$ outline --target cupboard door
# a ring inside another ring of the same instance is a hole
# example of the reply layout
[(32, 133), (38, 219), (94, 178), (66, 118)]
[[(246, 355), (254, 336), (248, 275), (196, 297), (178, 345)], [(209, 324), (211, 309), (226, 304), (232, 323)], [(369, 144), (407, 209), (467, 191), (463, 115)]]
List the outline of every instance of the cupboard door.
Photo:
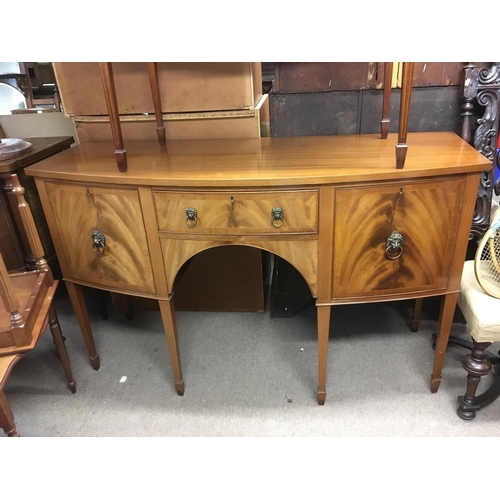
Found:
[(107, 188), (47, 182), (46, 187), (49, 201), (57, 226), (67, 268), (69, 275), (64, 277), (101, 286), (148, 293), (156, 292), (138, 191), (133, 188)]
[(332, 298), (360, 298), (445, 289), (452, 260), (465, 180), (462, 176), (441, 179), (373, 185), (359, 185), (336, 189)]

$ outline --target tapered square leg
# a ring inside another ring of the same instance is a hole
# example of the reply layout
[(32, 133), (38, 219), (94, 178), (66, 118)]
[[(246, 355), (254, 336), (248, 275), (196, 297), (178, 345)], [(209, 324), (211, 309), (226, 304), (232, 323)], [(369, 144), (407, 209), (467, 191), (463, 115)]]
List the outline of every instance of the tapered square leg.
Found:
[(173, 301), (159, 300), (159, 305), (168, 346), (172, 366), (174, 375), (174, 381), (177, 393), (181, 396), (184, 394), (184, 381), (181, 367), (179, 347), (175, 314), (175, 309)]
[(330, 318), (331, 306), (317, 306), (318, 338), (318, 386), (317, 397), (319, 405), (324, 405), (326, 398), (326, 378), (327, 368), (328, 346), (330, 323)]
[(459, 293), (454, 293), (443, 296), (442, 300), (439, 323), (439, 327), (436, 340), (435, 354), (433, 372), (431, 376), (431, 392), (436, 393), (441, 383), (441, 374), (443, 366), (451, 328), (458, 297)]
[(90, 362), (94, 370), (98, 370), (100, 366), (99, 356), (96, 351), (94, 340), (91, 328), (82, 287), (83, 286), (66, 281), (66, 287), (76, 315), (88, 352)]

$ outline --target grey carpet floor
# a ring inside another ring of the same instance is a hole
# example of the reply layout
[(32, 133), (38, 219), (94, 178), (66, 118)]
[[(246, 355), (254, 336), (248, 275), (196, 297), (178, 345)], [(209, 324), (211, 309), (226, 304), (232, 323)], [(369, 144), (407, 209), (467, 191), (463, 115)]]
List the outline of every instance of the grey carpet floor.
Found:
[[(179, 312), (177, 316), (180, 348), (186, 394), (181, 398), (175, 391), (167, 347), (158, 311), (136, 311), (131, 320), (109, 307), (109, 319), (103, 320), (94, 304), (89, 304), (89, 312), (101, 364), (100, 370), (94, 371), (88, 361), (86, 349), (68, 298), (59, 294), (56, 304), (78, 390), (73, 396), (68, 389), (48, 330), (35, 350), (27, 354), (14, 368), (5, 391), (14, 412), (19, 432), (24, 436), (163, 436), (168, 437), (229, 436), (346, 436), (350, 437), (389, 436), (500, 436), (500, 400), (481, 410), (474, 421), (465, 422), (456, 415), (456, 397), (464, 394), (466, 374), (461, 365), (464, 349), (450, 346), (446, 357), (440, 390), (432, 395), (429, 386), (434, 354), (431, 337), (437, 327), (436, 317), (424, 310), (419, 331), (413, 334), (408, 327), (412, 303), (397, 303), (339, 306), (333, 307), (328, 362), (327, 401), (323, 407), (316, 403), (317, 365), (316, 315), (314, 306), (308, 307), (292, 318), (270, 319), (269, 313), (229, 313)], [(451, 334), (468, 338), (467, 326), (455, 321)], [(481, 383), (479, 392), (490, 382), (488, 378)]]

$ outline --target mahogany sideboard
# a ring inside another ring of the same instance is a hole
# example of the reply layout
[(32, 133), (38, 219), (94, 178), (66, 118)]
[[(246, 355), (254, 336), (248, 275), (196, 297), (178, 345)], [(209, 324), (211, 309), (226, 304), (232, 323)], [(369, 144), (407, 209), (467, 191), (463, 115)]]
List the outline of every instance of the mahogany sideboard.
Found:
[(225, 245), (248, 245), (271, 252), (290, 262), (303, 276), (317, 304), (318, 360), (318, 403), (324, 404), (326, 396), (327, 359), (331, 306), (338, 304), (389, 301), (442, 295), (442, 301), (430, 391), (437, 392), (455, 307), (481, 172), (491, 168), (491, 162), (452, 132), (408, 133), (408, 152), (404, 168), (396, 169), (394, 153), (397, 133), (382, 141), (378, 135), (332, 136), (168, 141), (164, 147), (153, 141), (128, 141), (128, 171), (119, 173), (113, 154), (113, 142), (86, 142), (27, 168), (26, 173), (34, 176), (67, 287), (94, 369), (100, 365), (83, 296), (83, 285), (158, 300), (170, 355), (177, 394), (183, 395), (184, 387), (175, 317), (174, 279), (185, 261), (205, 249)]

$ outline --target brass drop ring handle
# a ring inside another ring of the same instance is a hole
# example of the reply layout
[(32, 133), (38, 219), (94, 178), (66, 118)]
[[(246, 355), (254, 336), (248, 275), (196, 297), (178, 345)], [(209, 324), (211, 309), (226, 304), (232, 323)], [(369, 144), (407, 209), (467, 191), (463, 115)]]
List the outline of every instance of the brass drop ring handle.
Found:
[(190, 227), (192, 227), (196, 226), (197, 222), (197, 211), (196, 209), (192, 207), (188, 207), (187, 209), (186, 207), (186, 225)]
[(274, 227), (278, 228), (282, 226), (284, 222), (283, 209), (284, 208), (278, 207), (273, 207), (271, 213), (271, 221)]
[(395, 260), (401, 257), (403, 253), (403, 247), (404, 239), (401, 233), (397, 231), (393, 231), (387, 239), (386, 244), (386, 257), (390, 260)]
[(105, 252), (106, 239), (105, 235), (101, 232), (95, 229), (92, 233), (92, 241), (93, 243), (92, 248), (95, 253), (100, 256), (101, 255)]

